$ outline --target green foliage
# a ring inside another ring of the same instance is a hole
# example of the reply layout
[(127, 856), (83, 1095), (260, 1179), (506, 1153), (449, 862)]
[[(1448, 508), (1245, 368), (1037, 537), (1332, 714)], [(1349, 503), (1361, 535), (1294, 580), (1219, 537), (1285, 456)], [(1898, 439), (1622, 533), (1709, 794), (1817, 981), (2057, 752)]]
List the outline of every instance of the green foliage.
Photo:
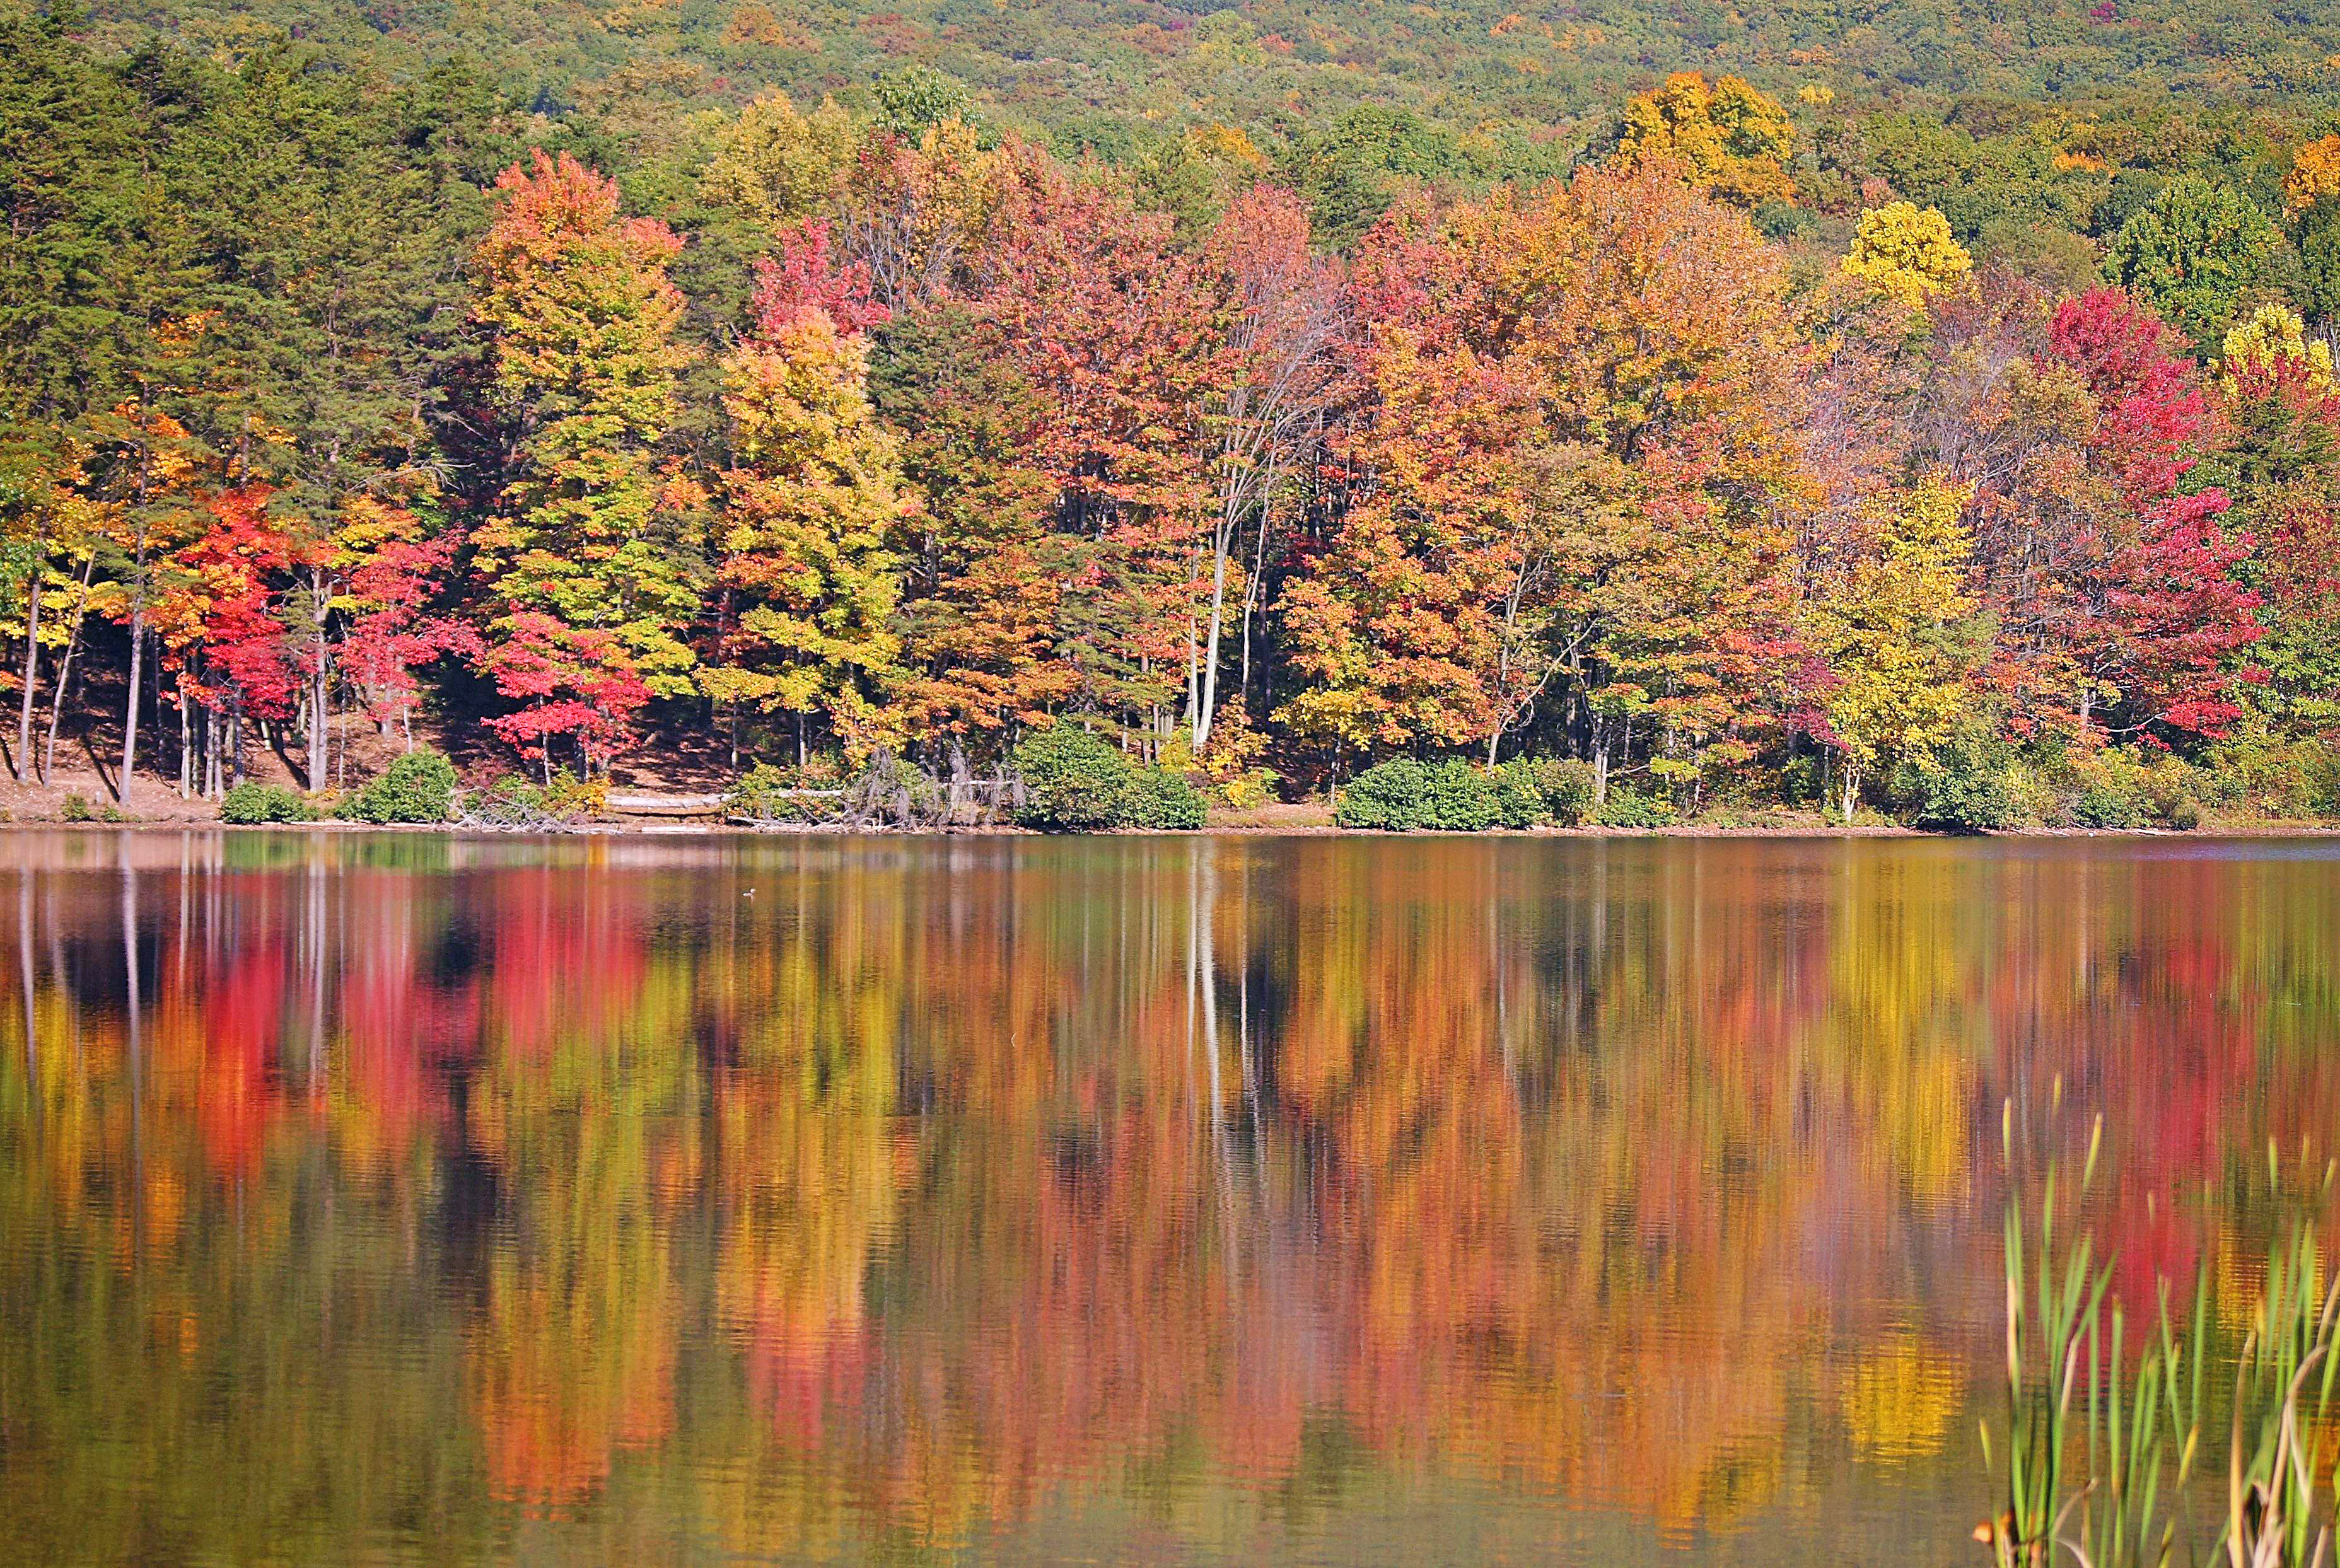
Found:
[(2101, 830), (2126, 830), (2157, 827), (2189, 830), (2202, 822), (2202, 797), (2207, 792), (2198, 773), (2178, 757), (2165, 755), (2148, 763), (2125, 751), (2108, 750), (2062, 759), (2060, 799), (2048, 817), (2062, 825)]
[(1529, 826), (1541, 818), (1531, 810), (1541, 808), (1524, 772), (1489, 772), (1459, 757), (1431, 765), (1409, 758), (1396, 758), (1367, 769), (1344, 788), (1335, 807), (1335, 822), (1342, 828), (1375, 830), (1481, 831), (1499, 825)]
[(1341, 791), (1335, 806), (1335, 823), (1344, 829), (1403, 831), (1423, 826), (1423, 801), (1429, 787), (1430, 769), (1412, 758), (1398, 758), (1383, 761), (1359, 773)]
[(421, 749), (400, 757), (342, 806), (341, 815), (350, 819), (376, 824), (439, 824), (446, 822), (452, 812), (456, 774), (450, 760), (434, 750)]
[(1576, 759), (1546, 759), (1538, 764), (1538, 786), (1554, 824), (1563, 827), (1581, 827), (1593, 806), (1600, 781), (1591, 763)]
[(1069, 719), (1060, 719), (1020, 740), (1012, 755), (1012, 767), (1026, 789), (1026, 801), (1016, 810), (1016, 819), (1025, 826), (1066, 831), (1086, 831), (1121, 826), (1129, 819), (1137, 786), (1137, 771), (1123, 753)]
[(2128, 830), (2144, 825), (2145, 815), (2141, 802), (2134, 792), (2123, 787), (2124, 780), (2097, 774), (2085, 781), (2069, 807), (2074, 826), (2102, 830)]
[(77, 792), (68, 792), (63, 799), (60, 808), (60, 820), (71, 824), (85, 823), (94, 819), (91, 806), (86, 798)]
[(1203, 828), (1205, 818), (1205, 804), (1201, 795), (1184, 774), (1162, 768), (1148, 768), (1136, 772), (1129, 798), (1126, 825), (1157, 830), (1192, 830)]
[(2301, 740), (2255, 731), (2240, 735), (2215, 748), (2205, 760), (2204, 796), (2214, 804), (2234, 808), (2245, 815), (2277, 819), (2340, 819), (2340, 757), (2321, 739)]
[(1442, 831), (1481, 831), (1497, 825), (1502, 817), (1495, 783), (1486, 772), (1462, 758), (1443, 761), (1428, 770), (1422, 795), (1421, 827)]
[(1671, 803), (1621, 784), (1612, 784), (1605, 799), (1591, 809), (1588, 819), (1594, 826), (1631, 830), (1651, 830), (1669, 826), (1676, 819)]
[(952, 120), (967, 120), (972, 117), (973, 97), (964, 81), (924, 65), (912, 64), (880, 74), (871, 89), (878, 124), (913, 143), (929, 127)]
[(1516, 758), (1499, 765), (1492, 773), (1497, 815), (1502, 826), (1514, 829), (1525, 829), (1550, 822), (1551, 814), (1536, 779), (1536, 764), (1526, 759)]
[(221, 801), (220, 815), (223, 822), (240, 826), (313, 821), (316, 812), (300, 794), (279, 786), (247, 779), (228, 790)]
[(1999, 830), (2014, 825), (2018, 812), (2008, 778), (2014, 753), (1990, 725), (1968, 721), (1913, 765), (1915, 806), (1913, 817), (1917, 826), (1949, 832), (1976, 833)]
[(2169, 184), (2148, 206), (2126, 222), (2111, 242), (2106, 263), (2107, 275), (2161, 314), (2206, 353), (2215, 348), (2247, 293), (2271, 278), (2282, 238), (2268, 217), (2243, 194), (2191, 174)]
[(817, 820), (818, 807), (815, 801), (800, 793), (805, 785), (798, 770), (759, 761), (739, 776), (724, 794), (727, 817), (767, 823), (782, 823)]

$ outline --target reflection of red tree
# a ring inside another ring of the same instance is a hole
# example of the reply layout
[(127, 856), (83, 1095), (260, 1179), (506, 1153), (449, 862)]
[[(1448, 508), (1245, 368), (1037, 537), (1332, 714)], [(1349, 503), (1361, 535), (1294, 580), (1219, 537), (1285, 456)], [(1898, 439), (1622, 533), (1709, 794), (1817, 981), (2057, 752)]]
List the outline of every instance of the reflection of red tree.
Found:
[(273, 1060), (288, 1031), (289, 945), (279, 933), (273, 933), (213, 963), (201, 985), (200, 1023), (189, 1037), (201, 1045), (196, 1112), (204, 1146), (218, 1174), (236, 1179), (251, 1176), (257, 1166), (271, 1124), (283, 1109), (283, 1087)]

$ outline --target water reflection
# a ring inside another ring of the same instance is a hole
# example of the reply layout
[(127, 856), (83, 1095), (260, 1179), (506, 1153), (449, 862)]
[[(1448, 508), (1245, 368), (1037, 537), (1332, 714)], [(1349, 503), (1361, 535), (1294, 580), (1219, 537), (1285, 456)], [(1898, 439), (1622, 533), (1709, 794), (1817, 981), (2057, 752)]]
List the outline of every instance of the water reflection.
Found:
[(2007, 1097), (2050, 1136), (2105, 1114), (2125, 1288), (2136, 1295), (2264, 1221), (2266, 1144), (2329, 1146), (2340, 1104), (2340, 862), (2319, 844), (1013, 839), (531, 843), (409, 837), (23, 835), (0, 843), (0, 932), (18, 994), (0, 1041), (0, 1532), (28, 1562), (869, 1559), (873, 1557), (1622, 1561), (1669, 1545), (1719, 1563), (1847, 1560), (1963, 1562), (1981, 1499), (1971, 1433), (1996, 1355), (1998, 1112)]

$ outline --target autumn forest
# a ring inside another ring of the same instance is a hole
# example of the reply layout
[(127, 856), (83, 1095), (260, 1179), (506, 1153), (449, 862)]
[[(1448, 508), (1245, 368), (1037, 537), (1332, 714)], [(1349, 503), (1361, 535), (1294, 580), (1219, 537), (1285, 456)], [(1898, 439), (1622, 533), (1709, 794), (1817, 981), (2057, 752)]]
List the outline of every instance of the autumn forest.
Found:
[(1388, 761), (1578, 769), (1595, 820), (1750, 819), (1782, 811), (1948, 827), (2192, 825), (2340, 813), (2340, 396), (2328, 337), (2340, 305), (2340, 140), (2305, 92), (2216, 106), (1912, 110), (1869, 75), (1793, 64), (1641, 73), (1533, 148), (1490, 151), (1422, 108), (1357, 105), (1318, 124), (1185, 117), (1140, 144), (1079, 133), (917, 56), (774, 90), (703, 77), (698, 98), (645, 85), (529, 101), (478, 60), (364, 55), (351, 45), (97, 25), (61, 4), (0, 14), (0, 588), (14, 664), (7, 766), (27, 781), (89, 758), (103, 779), (202, 799), (269, 769), (315, 798), (348, 789), (402, 749), (443, 749), (470, 776), (658, 783), (747, 771), (833, 783), (883, 759), (937, 779), (1011, 773), (1028, 738), (1069, 724), (1227, 808), (1322, 797)]

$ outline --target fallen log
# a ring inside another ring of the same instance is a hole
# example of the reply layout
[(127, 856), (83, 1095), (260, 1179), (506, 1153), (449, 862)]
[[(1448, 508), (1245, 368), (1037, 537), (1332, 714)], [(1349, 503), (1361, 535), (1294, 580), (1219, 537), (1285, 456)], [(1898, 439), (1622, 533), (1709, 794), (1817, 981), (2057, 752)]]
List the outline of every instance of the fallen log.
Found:
[(613, 792), (608, 798), (608, 809), (618, 815), (664, 818), (720, 817), (724, 813), (726, 798), (723, 794), (665, 795)]

